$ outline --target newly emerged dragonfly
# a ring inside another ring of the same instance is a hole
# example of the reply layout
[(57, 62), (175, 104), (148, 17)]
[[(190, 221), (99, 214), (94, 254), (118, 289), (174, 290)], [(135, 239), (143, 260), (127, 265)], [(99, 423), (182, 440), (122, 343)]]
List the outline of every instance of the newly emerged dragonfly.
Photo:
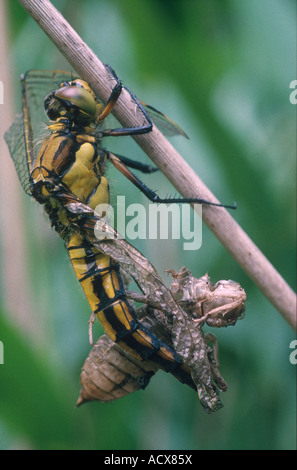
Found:
[[(150, 173), (156, 169), (113, 153), (102, 147), (102, 139), (106, 137), (129, 136), (148, 133), (152, 130), (152, 120), (163, 124), (169, 133), (185, 135), (181, 128), (159, 111), (142, 103), (128, 90), (135, 104), (136, 112), (142, 116), (144, 124), (138, 127), (122, 128), (104, 128), (104, 121), (112, 111), (121, 93), (122, 84), (113, 70), (106, 66), (111, 78), (115, 83), (107, 103), (103, 106), (86, 82), (66, 72), (51, 72), (29, 71), (21, 78), (22, 94), (22, 114), (18, 115), (5, 136), (21, 182), (25, 191), (44, 206), (54, 228), (64, 240), (76, 275), (82, 286), (93, 313), (99, 320), (112, 340), (138, 360), (153, 361), (165, 370), (172, 373), (181, 381), (196, 389), (189, 370), (173, 347), (167, 344), (149, 329), (138, 321), (137, 314), (127, 298), (120, 272), (121, 247), (128, 252), (130, 244), (118, 245), (116, 254), (107, 241), (99, 241), (94, 235), (95, 225), (103, 219), (93, 211), (97, 205), (109, 203), (109, 187), (105, 172), (106, 163), (110, 162), (153, 202), (208, 203), (199, 199), (162, 199), (130, 171), (129, 167)], [(44, 107), (50, 122), (46, 130), (40, 115), (40, 95), (44, 96)], [(103, 222), (102, 232), (110, 230)]]

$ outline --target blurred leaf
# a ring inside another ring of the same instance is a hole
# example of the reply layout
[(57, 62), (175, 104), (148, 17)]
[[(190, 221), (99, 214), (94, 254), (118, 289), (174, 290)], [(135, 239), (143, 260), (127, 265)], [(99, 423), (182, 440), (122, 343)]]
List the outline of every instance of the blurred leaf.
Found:
[[(4, 346), (4, 364), (0, 366), (0, 389), (1, 393), (0, 408), (0, 417), (18, 436), (26, 436), (26, 440), (36, 449), (67, 449), (74, 448), (78, 443), (84, 441), (84, 434), (87, 430), (85, 420), (74, 413), (76, 400), (70, 383), (62, 373), (63, 367), (59, 368), (59, 364), (52, 365), (47, 358), (47, 352), (33, 347), (28, 338), (24, 337), (4, 316), (0, 314), (0, 330), (1, 340)], [(63, 357), (60, 361), (63, 365)]]

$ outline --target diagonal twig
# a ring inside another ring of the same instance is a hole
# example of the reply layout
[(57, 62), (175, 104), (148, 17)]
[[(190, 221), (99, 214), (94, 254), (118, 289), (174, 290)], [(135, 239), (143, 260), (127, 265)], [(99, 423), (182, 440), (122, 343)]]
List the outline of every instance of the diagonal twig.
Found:
[[(203, 220), (248, 275), (292, 327), (296, 330), (296, 294), (239, 225), (225, 209), (212, 206), (203, 206)], [(82, 78), (89, 82), (99, 98), (104, 102), (108, 99), (112, 86), (107, 70), (90, 48), (86, 45), (65, 19), (53, 6), (49, 0), (17, 0), (36, 21)], [(137, 142), (176, 188), (185, 197), (196, 197), (214, 202), (219, 202), (212, 193), (155, 126), (150, 134), (134, 137)], [(113, 113), (123, 126), (128, 127), (139, 125), (135, 111), (135, 107), (128, 92), (124, 89)]]

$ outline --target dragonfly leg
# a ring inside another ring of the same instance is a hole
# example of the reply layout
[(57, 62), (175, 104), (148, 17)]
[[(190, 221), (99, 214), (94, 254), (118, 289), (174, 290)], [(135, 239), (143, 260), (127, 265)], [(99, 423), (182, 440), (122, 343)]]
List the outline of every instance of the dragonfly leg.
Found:
[(113, 72), (112, 75), (115, 80), (116, 80), (116, 84), (114, 87), (106, 104), (97, 118), (97, 122), (99, 123), (103, 121), (112, 111), (121, 93), (123, 87), (121, 82), (115, 72)]
[(213, 349), (214, 359), (217, 367), (219, 367), (219, 352), (218, 343), (215, 335), (209, 332), (205, 334), (205, 338), (206, 342), (208, 342), (212, 343)]
[(89, 331), (89, 342), (92, 347), (94, 345), (93, 336), (93, 328), (94, 322), (96, 318), (96, 315), (94, 311), (92, 311), (90, 318), (88, 322), (89, 326), (88, 333)]
[(107, 151), (107, 157), (119, 171), (131, 181), (151, 202), (156, 203), (192, 203), (205, 204), (234, 209), (236, 208), (236, 205), (231, 206), (227, 205), (223, 205), (219, 203), (215, 203), (199, 198), (160, 198), (157, 193), (149, 188), (135, 175), (128, 168), (118, 156), (112, 153)]
[[(107, 129), (102, 131), (102, 137), (111, 136), (119, 136), (136, 135), (143, 134), (151, 132), (153, 124), (148, 114), (141, 103), (133, 93), (132, 91), (125, 87), (124, 88), (129, 93), (137, 108), (142, 114), (146, 122), (146, 124), (140, 126), (132, 127), (121, 128), (111, 129)], [(113, 69), (107, 64), (105, 66), (108, 71), (114, 80), (116, 80), (116, 84), (105, 107), (97, 119), (98, 122), (102, 122), (112, 110), (116, 102), (119, 97), (123, 87), (121, 82), (119, 78)]]
[(114, 154), (122, 163), (128, 167), (139, 170), (140, 171), (144, 173), (152, 173), (158, 171), (158, 168), (156, 167), (133, 160), (118, 154)]

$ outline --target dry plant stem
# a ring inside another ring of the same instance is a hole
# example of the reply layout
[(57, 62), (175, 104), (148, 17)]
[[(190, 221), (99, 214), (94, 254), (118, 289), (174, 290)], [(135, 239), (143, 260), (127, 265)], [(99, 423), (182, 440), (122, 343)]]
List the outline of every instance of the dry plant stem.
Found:
[[(296, 296), (294, 292), (242, 229), (225, 209), (211, 206), (203, 206), (203, 220), (230, 253), (292, 327), (296, 330)], [(104, 66), (96, 56), (71, 27), (63, 17), (48, 0), (19, 0), (19, 2), (37, 22), (81, 77), (88, 81), (100, 99), (104, 102), (108, 99), (113, 83)], [(184, 197), (197, 197), (214, 202), (219, 202), (206, 186), (161, 133), (154, 127), (154, 131), (146, 135), (135, 137), (136, 141)], [(135, 113), (135, 107), (128, 92), (124, 89), (114, 110), (114, 114), (123, 126), (134, 126), (138, 125)]]

